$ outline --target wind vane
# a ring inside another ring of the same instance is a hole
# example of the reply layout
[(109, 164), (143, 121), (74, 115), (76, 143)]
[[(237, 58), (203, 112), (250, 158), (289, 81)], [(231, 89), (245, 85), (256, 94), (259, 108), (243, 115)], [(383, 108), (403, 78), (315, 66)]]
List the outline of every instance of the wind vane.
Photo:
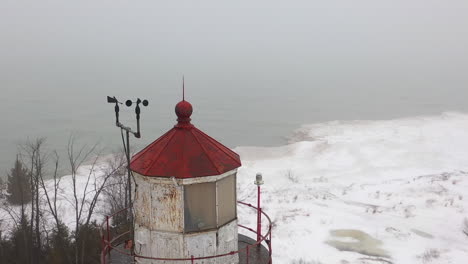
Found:
[[(148, 100), (142, 100), (139, 98), (134, 102), (131, 100), (126, 100), (125, 105), (130, 108), (135, 102), (136, 104), (135, 110), (137, 125), (137, 131), (133, 131), (130, 127), (126, 126), (119, 121), (119, 113), (120, 109), (119, 104), (122, 105), (123, 103), (118, 101), (114, 95), (113, 97), (107, 96), (107, 103), (115, 103), (115, 108), (114, 106), (116, 120), (115, 125), (121, 129), (122, 141), (127, 160), (128, 186), (128, 195), (125, 191), (125, 207), (131, 207), (132, 203), (131, 196), (131, 181), (130, 158), (130, 133), (134, 135), (137, 139), (141, 137), (140, 124), (140, 115), (141, 111), (140, 106), (140, 102), (144, 107), (148, 106)], [(129, 217), (131, 222), (133, 221), (133, 217), (130, 211), (130, 215)], [(126, 143), (124, 139), (123, 131), (127, 132), (126, 133)]]

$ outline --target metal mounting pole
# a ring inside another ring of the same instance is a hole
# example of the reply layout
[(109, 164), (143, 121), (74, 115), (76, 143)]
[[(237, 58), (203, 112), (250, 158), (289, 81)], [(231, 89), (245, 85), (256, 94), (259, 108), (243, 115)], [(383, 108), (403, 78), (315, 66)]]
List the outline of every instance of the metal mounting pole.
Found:
[(130, 207), (132, 206), (131, 189), (131, 178), (130, 159), (130, 137), (130, 132), (128, 131), (126, 131), (126, 146), (127, 144), (126, 151), (127, 166), (128, 182), (128, 207)]
[[(254, 183), (256, 186), (257, 184), (257, 242), (258, 242), (260, 241), (262, 236), (261, 235), (261, 188), (260, 186), (264, 183), (262, 178), (262, 174), (261, 173), (257, 173), (256, 175), (256, 179)], [(257, 246), (261, 246), (259, 242), (258, 244)]]
[(257, 242), (261, 240), (261, 203), (260, 205), (261, 197), (261, 188), (259, 184), (257, 187), (257, 223)]
[[(130, 158), (130, 131), (127, 130), (126, 133), (127, 148), (126, 149), (127, 163), (128, 183), (128, 208), (130, 208), (126, 211), (128, 212), (128, 217), (130, 225), (130, 236), (133, 241), (134, 237), (134, 229), (132, 201), (132, 190), (131, 179)], [(135, 243), (132, 243), (131, 251), (133, 252)]]

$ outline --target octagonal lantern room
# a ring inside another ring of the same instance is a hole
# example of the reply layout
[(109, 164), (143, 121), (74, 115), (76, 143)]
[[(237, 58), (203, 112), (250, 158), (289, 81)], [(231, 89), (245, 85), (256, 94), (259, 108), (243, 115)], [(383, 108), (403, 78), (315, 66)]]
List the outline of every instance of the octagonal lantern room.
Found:
[[(217, 255), (237, 251), (238, 247), (237, 235), (238, 235), (236, 203), (236, 178), (237, 168), (241, 166), (239, 155), (195, 127), (191, 122), (192, 107), (190, 103), (184, 100), (177, 104), (175, 109), (178, 123), (169, 131), (134, 156), (130, 164), (130, 169), (134, 172), (135, 184), (135, 194), (133, 206), (135, 226), (134, 230), (135, 254), (142, 256), (165, 258), (181, 258)], [(221, 259), (207, 259), (202, 263), (238, 263), (238, 255), (234, 254)], [(149, 260), (139, 259), (139, 263), (153, 263)]]

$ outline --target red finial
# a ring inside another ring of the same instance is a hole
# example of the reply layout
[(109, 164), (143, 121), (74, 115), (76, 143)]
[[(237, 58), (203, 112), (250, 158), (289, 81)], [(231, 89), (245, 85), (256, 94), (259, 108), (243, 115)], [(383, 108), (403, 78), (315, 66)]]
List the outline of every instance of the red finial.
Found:
[(190, 123), (191, 117), (193, 110), (192, 106), (189, 102), (185, 101), (181, 101), (176, 105), (175, 110), (175, 112), (178, 118), (178, 120), (177, 118), (178, 123), (175, 127), (193, 127)]

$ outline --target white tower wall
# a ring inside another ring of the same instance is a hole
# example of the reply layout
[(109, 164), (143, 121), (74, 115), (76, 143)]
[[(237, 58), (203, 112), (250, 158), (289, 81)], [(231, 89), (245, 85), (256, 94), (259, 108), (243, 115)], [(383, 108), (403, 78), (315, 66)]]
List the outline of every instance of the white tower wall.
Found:
[[(228, 223), (213, 229), (197, 232), (184, 232), (184, 185), (215, 182), (229, 176), (236, 174), (236, 169), (218, 176), (214, 176), (184, 179), (157, 177), (147, 177), (134, 173), (136, 185), (134, 201), (135, 241), (135, 254), (142, 256), (165, 258), (184, 258), (208, 256), (223, 254), (238, 250), (238, 235), (237, 218)], [(223, 257), (196, 261), (197, 264), (238, 264), (238, 254)], [(183, 262), (160, 261), (137, 258), (138, 263), (148, 264), (152, 263), (181, 263)]]

